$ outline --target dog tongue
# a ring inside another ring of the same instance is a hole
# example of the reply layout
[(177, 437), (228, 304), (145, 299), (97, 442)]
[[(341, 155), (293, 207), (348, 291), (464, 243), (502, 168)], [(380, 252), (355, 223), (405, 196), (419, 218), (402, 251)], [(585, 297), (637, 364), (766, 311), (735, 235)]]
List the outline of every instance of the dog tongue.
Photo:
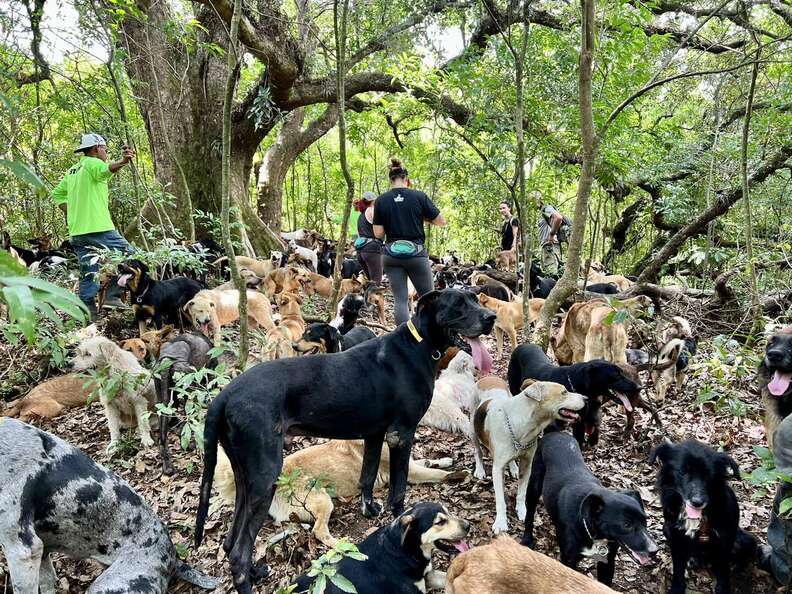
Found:
[(792, 379), (792, 372), (784, 373), (776, 370), (771, 381), (768, 385), (768, 389), (772, 395), (779, 396), (783, 396), (789, 388), (790, 382)]
[(626, 411), (631, 412), (633, 411), (633, 407), (629, 400), (624, 394), (616, 392), (615, 394), (626, 410)]
[(120, 286), (126, 286), (126, 284), (131, 277), (133, 275), (129, 274), (125, 274), (120, 276), (117, 280), (117, 285)]
[(686, 502), (685, 506), (687, 517), (691, 519), (700, 519), (702, 514), (702, 510), (693, 506)]
[(466, 542), (462, 541), (458, 542), (453, 545), (455, 549), (461, 553), (463, 553), (470, 549), (470, 547)]
[(647, 555), (639, 553), (635, 551), (631, 551), (640, 564), (641, 565), (645, 565), (650, 562), (650, 557)]
[(487, 375), (491, 373), (492, 365), (492, 358), (485, 345), (481, 342), (479, 338), (463, 337), (466, 342), (471, 346), (473, 360), (476, 367), (483, 375)]

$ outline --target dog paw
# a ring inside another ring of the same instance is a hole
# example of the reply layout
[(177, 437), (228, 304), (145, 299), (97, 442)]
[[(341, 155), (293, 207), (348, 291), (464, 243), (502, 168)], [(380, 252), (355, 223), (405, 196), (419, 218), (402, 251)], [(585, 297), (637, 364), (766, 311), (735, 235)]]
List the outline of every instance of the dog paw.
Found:
[(486, 473), (484, 469), (482, 468), (476, 468), (474, 472), (474, 477), (477, 479), (482, 480), (486, 478)]
[(142, 436), (141, 439), (141, 443), (144, 448), (148, 448), (153, 446), (154, 445), (154, 441), (153, 440), (150, 436)]
[(250, 578), (253, 583), (258, 583), (265, 579), (269, 575), (270, 571), (269, 567), (264, 561), (260, 561), (254, 565), (250, 572)]
[(493, 524), (492, 529), (493, 533), (497, 535), (497, 534), (504, 533), (508, 532), (508, 521), (504, 518), (500, 518), (495, 520)]
[(516, 506), (516, 511), (518, 518), (520, 521), (524, 521), (527, 514), (527, 510), (526, 505), (522, 502), (518, 502)]
[(373, 500), (369, 502), (365, 501), (362, 504), (362, 513), (365, 517), (369, 518), (373, 518), (377, 517), (381, 514), (382, 510), (382, 505)]
[(442, 469), (452, 467), (454, 460), (451, 458), (445, 457), (447, 458), (443, 458), (432, 460), (430, 466), (436, 468)]

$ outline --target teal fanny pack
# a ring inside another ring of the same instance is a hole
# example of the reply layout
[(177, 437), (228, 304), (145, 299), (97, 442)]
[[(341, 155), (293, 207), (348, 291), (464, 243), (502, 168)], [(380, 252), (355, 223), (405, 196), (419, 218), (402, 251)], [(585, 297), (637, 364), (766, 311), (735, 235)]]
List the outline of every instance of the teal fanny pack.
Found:
[(423, 245), (407, 240), (397, 240), (384, 246), (388, 255), (394, 258), (411, 258), (424, 254), (424, 249)]
[(354, 246), (356, 250), (359, 250), (365, 246), (369, 241), (373, 241), (369, 238), (363, 237), (357, 237), (354, 242)]

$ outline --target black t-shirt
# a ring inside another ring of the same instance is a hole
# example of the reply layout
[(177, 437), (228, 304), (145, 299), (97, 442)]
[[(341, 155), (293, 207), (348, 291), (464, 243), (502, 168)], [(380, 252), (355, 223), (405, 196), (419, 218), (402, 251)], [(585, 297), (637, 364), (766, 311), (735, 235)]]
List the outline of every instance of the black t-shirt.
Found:
[(425, 242), (424, 221), (436, 219), (441, 214), (439, 210), (425, 193), (407, 188), (394, 188), (378, 197), (375, 203), (373, 221), (373, 225), (382, 225), (385, 230), (387, 241), (408, 240), (420, 243)]
[(519, 225), (519, 221), (517, 217), (511, 217), (505, 221), (501, 232), (502, 236), (502, 241), (501, 246), (502, 250), (511, 250), (514, 240), (514, 228)]
[(358, 237), (371, 238), (375, 238), (373, 231), (373, 226), (366, 218), (365, 212), (362, 212), (358, 218), (357, 223), (357, 231)]

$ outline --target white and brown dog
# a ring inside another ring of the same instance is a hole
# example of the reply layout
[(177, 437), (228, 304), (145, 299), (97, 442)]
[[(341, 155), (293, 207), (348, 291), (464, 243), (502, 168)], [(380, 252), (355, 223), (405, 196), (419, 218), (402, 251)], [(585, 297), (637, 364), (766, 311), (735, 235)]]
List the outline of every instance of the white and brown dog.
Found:
[(675, 316), (662, 334), (662, 345), (651, 373), (657, 400), (664, 401), (668, 388), (673, 384), (680, 390), (684, 384), (690, 356), (695, 355), (697, 344), (688, 321), (680, 316)]
[(503, 479), (505, 467), (516, 460), (519, 466), (519, 475), (516, 510), (519, 519), (524, 521), (526, 514), (525, 498), (531, 472), (531, 468), (539, 437), (544, 429), (553, 421), (572, 421), (578, 417), (577, 412), (585, 406), (585, 396), (568, 391), (564, 386), (551, 382), (536, 382), (526, 379), (519, 394), (511, 397), (505, 382), (500, 386), (493, 385), (480, 394), (481, 400), (473, 416), (473, 433), (471, 437), (474, 445), (476, 464), (475, 476), (480, 479), (484, 476), (482, 446), (486, 447), (493, 459), (492, 476), (496, 502), (496, 519), (492, 527), (494, 533), (506, 532), (508, 527)]
[(99, 336), (82, 341), (77, 347), (75, 356), (71, 360), (71, 367), (76, 371), (97, 370), (105, 370), (120, 380), (115, 394), (110, 394), (104, 385), (99, 384), (99, 399), (104, 409), (110, 433), (110, 442), (107, 448), (107, 453), (113, 453), (121, 437), (121, 428), (127, 426), (136, 426), (143, 447), (150, 447), (154, 443), (151, 437), (148, 412), (156, 400), (155, 386), (148, 371), (143, 368), (133, 353), (124, 350), (108, 338)]

